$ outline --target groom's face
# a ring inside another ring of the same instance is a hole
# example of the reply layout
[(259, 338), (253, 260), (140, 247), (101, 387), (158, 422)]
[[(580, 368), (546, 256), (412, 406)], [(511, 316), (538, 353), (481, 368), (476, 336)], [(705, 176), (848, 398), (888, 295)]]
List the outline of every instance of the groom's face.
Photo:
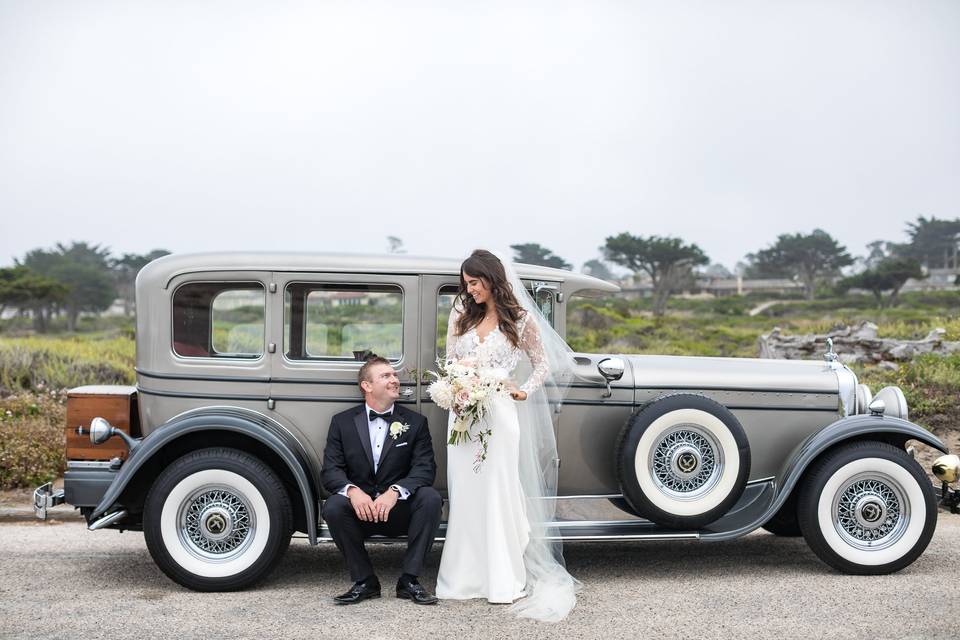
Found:
[(387, 405), (399, 398), (400, 385), (398, 375), (392, 366), (388, 364), (375, 364), (369, 368), (367, 379), (363, 380), (360, 385), (368, 399), (373, 399), (379, 405)]

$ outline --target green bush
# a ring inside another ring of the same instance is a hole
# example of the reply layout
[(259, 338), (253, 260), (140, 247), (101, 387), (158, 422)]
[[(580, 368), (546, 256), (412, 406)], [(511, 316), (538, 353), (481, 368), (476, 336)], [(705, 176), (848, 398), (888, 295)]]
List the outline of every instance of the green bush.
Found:
[(51, 392), (44, 394), (22, 394), (0, 399), (0, 489), (30, 488), (52, 480), (61, 475), (65, 468), (65, 394), (61, 392)]
[(89, 336), (0, 338), (0, 394), (53, 389), (63, 389), (88, 384), (132, 384), (135, 378), (134, 367), (134, 341), (127, 338), (87, 335)]
[(854, 368), (861, 382), (868, 384), (874, 393), (886, 386), (892, 385), (900, 387), (907, 399), (911, 420), (920, 422), (928, 427), (941, 426), (955, 428), (960, 420), (960, 353), (946, 356), (926, 354), (908, 363), (901, 364), (895, 372), (875, 366)]

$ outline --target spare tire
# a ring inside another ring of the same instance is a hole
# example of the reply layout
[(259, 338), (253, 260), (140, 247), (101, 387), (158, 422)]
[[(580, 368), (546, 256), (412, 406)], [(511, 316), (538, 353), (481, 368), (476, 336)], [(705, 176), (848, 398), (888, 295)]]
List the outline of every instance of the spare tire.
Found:
[(750, 472), (750, 450), (744, 430), (734, 415), (724, 406), (702, 395), (676, 394), (659, 398), (632, 416), (621, 431), (616, 452), (617, 470), (623, 496), (638, 514), (662, 526), (685, 530), (698, 529), (716, 520), (731, 508), (743, 492)]

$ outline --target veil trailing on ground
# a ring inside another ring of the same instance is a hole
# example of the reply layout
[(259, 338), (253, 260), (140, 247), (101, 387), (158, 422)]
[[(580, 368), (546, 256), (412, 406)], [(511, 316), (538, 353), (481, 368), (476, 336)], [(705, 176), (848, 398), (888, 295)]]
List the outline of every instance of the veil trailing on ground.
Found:
[[(523, 344), (525, 352), (541, 349), (550, 367), (542, 384), (528, 394), (527, 400), (516, 403), (520, 429), (520, 447), (519, 476), (526, 499), (527, 517), (531, 527), (529, 542), (524, 552), (524, 563), (527, 575), (526, 597), (513, 604), (510, 610), (520, 616), (551, 622), (561, 621), (576, 605), (576, 593), (582, 585), (566, 571), (559, 532), (554, 524), (559, 460), (552, 416), (573, 378), (573, 356), (571, 350), (542, 314), (533, 298), (527, 292), (510, 261), (498, 253), (515, 296), (528, 315), (526, 335), (532, 344)], [(524, 362), (516, 371), (517, 381), (523, 381), (533, 368)], [(531, 331), (530, 322), (537, 323)]]

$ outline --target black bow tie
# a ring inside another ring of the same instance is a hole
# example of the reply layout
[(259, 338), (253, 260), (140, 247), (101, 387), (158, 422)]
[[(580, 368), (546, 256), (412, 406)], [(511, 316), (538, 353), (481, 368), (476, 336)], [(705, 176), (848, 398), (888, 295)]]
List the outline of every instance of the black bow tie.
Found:
[(389, 422), (393, 416), (393, 412), (378, 413), (370, 408), (369, 415), (369, 420), (372, 421), (378, 418), (382, 419)]

